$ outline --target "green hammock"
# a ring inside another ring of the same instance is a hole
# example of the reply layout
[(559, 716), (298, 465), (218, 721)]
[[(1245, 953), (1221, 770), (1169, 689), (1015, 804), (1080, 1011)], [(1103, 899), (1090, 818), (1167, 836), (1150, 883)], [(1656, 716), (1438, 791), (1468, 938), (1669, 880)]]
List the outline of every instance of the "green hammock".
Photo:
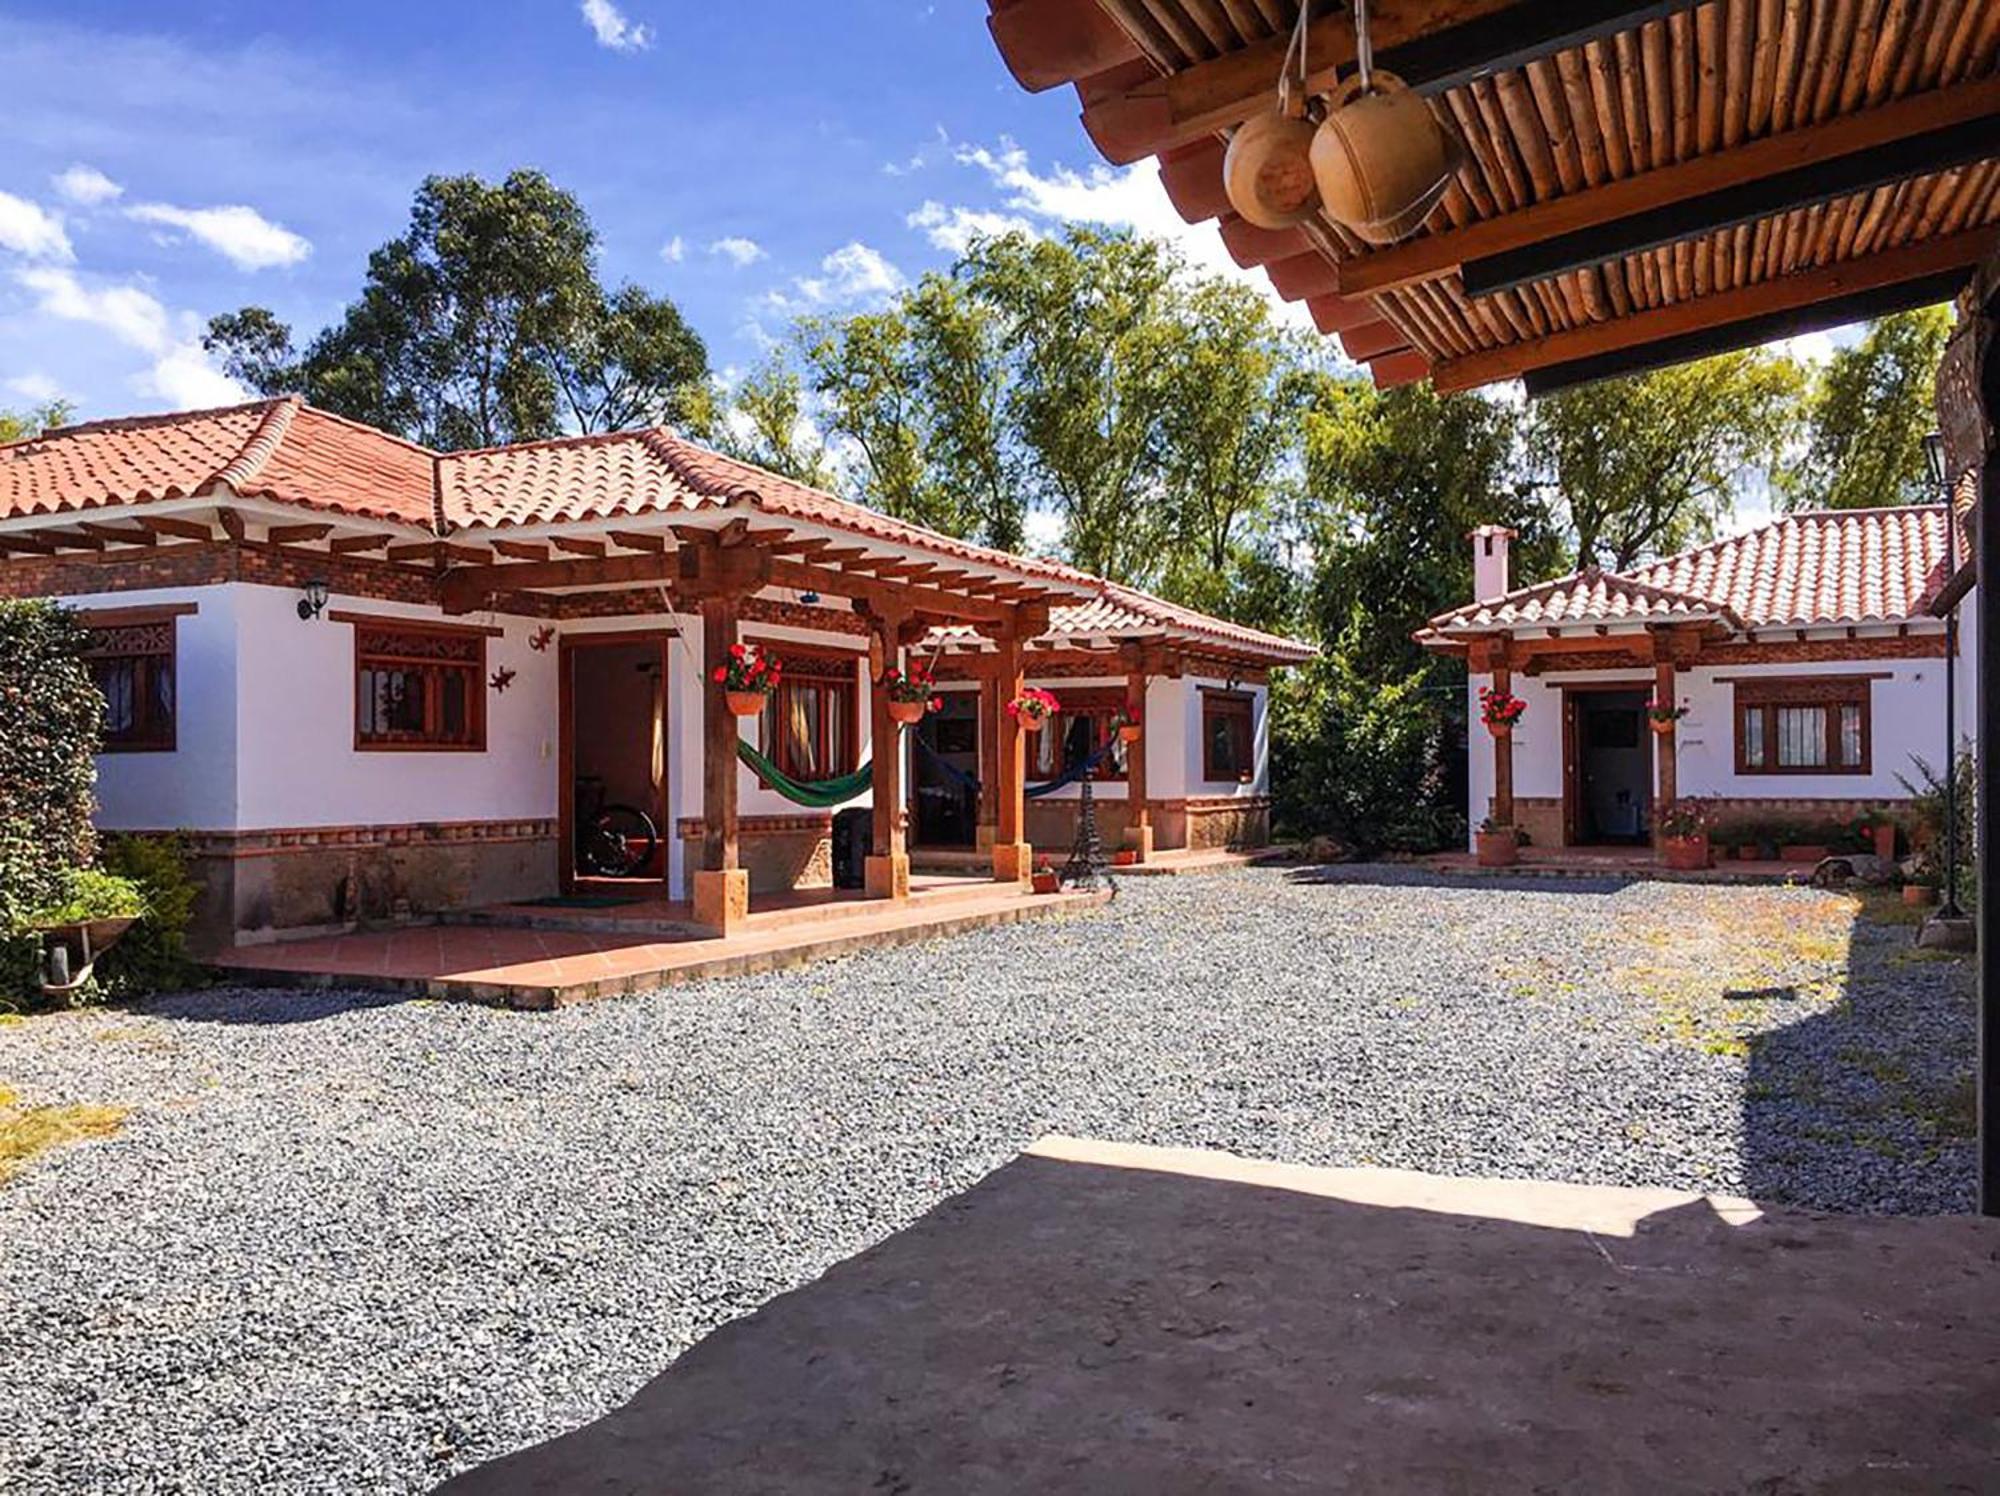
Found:
[(740, 738), (736, 751), (740, 761), (757, 773), (763, 782), (786, 799), (805, 807), (819, 809), (832, 808), (857, 798), (870, 790), (872, 783), (872, 762), (864, 763), (852, 774), (834, 779), (810, 783), (796, 781), (783, 774), (774, 763)]

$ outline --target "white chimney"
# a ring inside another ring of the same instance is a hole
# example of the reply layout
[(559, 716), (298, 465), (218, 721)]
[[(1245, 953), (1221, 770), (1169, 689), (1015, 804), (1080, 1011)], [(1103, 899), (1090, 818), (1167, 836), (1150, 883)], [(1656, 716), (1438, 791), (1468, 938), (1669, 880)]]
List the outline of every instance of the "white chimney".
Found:
[(1510, 541), (1518, 534), (1513, 530), (1499, 525), (1483, 525), (1469, 533), (1474, 549), (1474, 602), (1481, 603), (1502, 597), (1511, 590), (1509, 556)]

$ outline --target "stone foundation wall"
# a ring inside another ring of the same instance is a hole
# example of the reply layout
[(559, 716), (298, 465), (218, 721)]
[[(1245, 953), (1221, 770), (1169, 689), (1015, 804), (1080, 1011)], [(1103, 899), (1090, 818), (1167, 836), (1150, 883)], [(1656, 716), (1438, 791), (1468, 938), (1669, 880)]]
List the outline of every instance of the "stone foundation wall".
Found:
[(185, 833), (191, 872), (205, 889), (189, 937), (196, 954), (283, 936), (424, 917), (450, 908), (553, 895), (558, 885), (557, 836), (552, 820)]
[[(1766, 821), (1791, 824), (1803, 828), (1830, 821), (1850, 821), (1875, 810), (1885, 810), (1893, 814), (1908, 814), (1911, 803), (1908, 798), (1815, 799), (1770, 797), (1742, 798), (1699, 797), (1716, 822)], [(1550, 848), (1565, 846), (1563, 807), (1560, 797), (1515, 797), (1515, 824), (1528, 833), (1530, 846)]]
[[(740, 817), (738, 824), (740, 864), (749, 871), (752, 894), (807, 888), (826, 888), (832, 885), (831, 815), (821, 814)], [(701, 821), (684, 818), (677, 827), (685, 845), (687, 868), (700, 866)]]

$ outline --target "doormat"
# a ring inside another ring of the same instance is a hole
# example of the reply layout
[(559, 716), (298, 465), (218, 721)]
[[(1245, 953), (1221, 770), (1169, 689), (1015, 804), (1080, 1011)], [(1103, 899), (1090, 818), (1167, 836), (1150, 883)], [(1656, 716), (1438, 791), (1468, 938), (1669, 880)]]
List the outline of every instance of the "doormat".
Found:
[(539, 898), (520, 902), (523, 907), (567, 908), (578, 909), (604, 909), (624, 906), (644, 902), (638, 897), (614, 895), (565, 895)]

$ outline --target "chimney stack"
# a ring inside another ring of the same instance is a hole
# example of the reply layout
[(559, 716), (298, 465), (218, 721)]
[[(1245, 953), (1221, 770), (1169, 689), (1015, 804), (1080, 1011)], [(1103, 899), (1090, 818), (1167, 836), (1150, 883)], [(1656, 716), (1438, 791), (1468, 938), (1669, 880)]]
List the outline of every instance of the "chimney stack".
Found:
[(1504, 526), (1483, 525), (1470, 532), (1474, 550), (1474, 602), (1483, 603), (1502, 597), (1511, 590), (1509, 554), (1510, 542), (1518, 533)]

